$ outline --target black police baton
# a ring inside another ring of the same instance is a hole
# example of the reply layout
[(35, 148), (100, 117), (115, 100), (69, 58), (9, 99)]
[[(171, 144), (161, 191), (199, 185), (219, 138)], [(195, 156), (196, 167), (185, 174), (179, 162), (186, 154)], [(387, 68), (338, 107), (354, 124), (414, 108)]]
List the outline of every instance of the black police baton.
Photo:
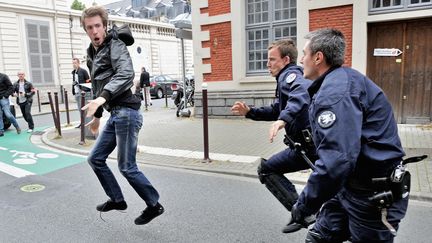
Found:
[(316, 171), (316, 167), (315, 166), (307, 156), (305, 151), (302, 149), (302, 145), (300, 143), (296, 142), (293, 141), (289, 136), (285, 135), (285, 137), (284, 142), (289, 146), (292, 148), (294, 148), (295, 151), (300, 154), (300, 155), (313, 171)]

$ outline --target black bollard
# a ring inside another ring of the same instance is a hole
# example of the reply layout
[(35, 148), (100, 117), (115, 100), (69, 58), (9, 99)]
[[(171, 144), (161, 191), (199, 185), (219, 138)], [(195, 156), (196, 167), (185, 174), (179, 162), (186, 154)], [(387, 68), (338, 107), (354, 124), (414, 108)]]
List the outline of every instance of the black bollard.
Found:
[(202, 86), (202, 95), (203, 115), (203, 125), (204, 149), (204, 158), (203, 162), (211, 162), (211, 160), (209, 157), (209, 146), (208, 127), (208, 103), (207, 98), (208, 100), (207, 93), (207, 83), (203, 83)]
[(64, 103), (64, 92), (63, 94), (64, 90), (63, 85), (60, 85), (60, 93), (61, 103)]
[(65, 107), (67, 120), (67, 124), (69, 127), (70, 123), (69, 107), (68, 102), (68, 94), (66, 89), (64, 90), (65, 102)]
[(51, 94), (51, 92), (48, 92), (49, 103), (50, 105), (51, 111), (53, 118), (54, 124), (56, 128), (56, 129), (58, 133), (59, 128), (58, 130), (57, 123), (58, 125), (56, 116), (53, 102)]
[(165, 100), (166, 108), (168, 108), (168, 104), (167, 93), (167, 85), (165, 82), (164, 86), (164, 90), (163, 93), (164, 91), (164, 96)]
[(58, 131), (58, 135), (61, 137), (62, 136), (61, 131), (60, 115), (59, 106), (58, 93), (56, 92), (54, 92), (54, 98), (56, 111), (57, 123)]
[(40, 97), (40, 93), (38, 89), (37, 90), (37, 100), (38, 104), (39, 114), (41, 111), (41, 106)]
[(84, 145), (85, 143), (85, 112), (81, 109), (84, 107), (85, 103), (85, 92), (81, 92), (81, 101), (80, 118), (80, 139), (81, 137), (79, 145)]
[(145, 110), (148, 111), (147, 95), (147, 88), (145, 85), (143, 88), (143, 92), (142, 90), (145, 104)]

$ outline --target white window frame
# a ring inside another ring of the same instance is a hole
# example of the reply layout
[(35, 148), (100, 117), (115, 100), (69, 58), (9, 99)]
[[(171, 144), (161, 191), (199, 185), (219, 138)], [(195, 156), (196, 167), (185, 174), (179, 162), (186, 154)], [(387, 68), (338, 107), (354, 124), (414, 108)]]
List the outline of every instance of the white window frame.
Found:
[[(395, 1), (398, 1), (396, 0), (369, 0), (369, 14), (379, 14), (395, 12), (399, 12), (415, 10), (428, 9), (432, 8), (432, 0), (417, 0), (420, 2), (418, 3), (410, 3), (414, 0), (398, 0), (400, 1), (400, 5), (394, 5)], [(375, 1), (380, 1), (382, 6), (383, 1), (389, 1), (391, 2), (390, 6), (374, 8), (373, 5)]]
[[(297, 38), (297, 0), (245, 0), (245, 17), (246, 55), (245, 59), (246, 69), (246, 76), (252, 76), (267, 74), (266, 62), (267, 64), (267, 49), (268, 45), (277, 40), (283, 38), (292, 38), (295, 42)], [(276, 20), (276, 11), (274, 10), (287, 11), (288, 16), (281, 16), (281, 19)], [(276, 9), (276, 3), (281, 3), (280, 8)], [(275, 36), (280, 31), (277, 29), (281, 29), (281, 36)], [(255, 20), (257, 17), (261, 19), (257, 23)], [(258, 8), (260, 12), (253, 11)], [(253, 18), (253, 23), (248, 22)], [(267, 9), (265, 9), (265, 3), (267, 3)], [(266, 33), (268, 34), (266, 36), (262, 35)], [(262, 19), (267, 16), (266, 20)]]

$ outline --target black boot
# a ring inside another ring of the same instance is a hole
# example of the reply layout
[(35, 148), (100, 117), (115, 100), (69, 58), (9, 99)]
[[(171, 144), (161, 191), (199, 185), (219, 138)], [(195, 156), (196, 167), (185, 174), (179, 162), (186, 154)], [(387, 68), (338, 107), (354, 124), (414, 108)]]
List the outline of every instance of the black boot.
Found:
[(110, 199), (108, 201), (102, 204), (98, 205), (97, 205), (96, 209), (101, 212), (105, 212), (113, 210), (123, 210), (127, 209), (127, 205), (125, 201), (117, 202), (115, 202)]
[(135, 219), (135, 224), (138, 225), (143, 225), (148, 223), (158, 216), (164, 213), (164, 208), (161, 204), (157, 203), (156, 205), (152, 207), (148, 206), (142, 213), (140, 216)]
[(295, 222), (291, 219), (290, 221), (282, 230), (283, 233), (292, 233), (297, 231), (303, 228), (307, 228), (310, 225), (314, 223), (315, 223), (316, 219), (315, 215), (310, 215), (304, 218), (304, 222), (300, 223)]

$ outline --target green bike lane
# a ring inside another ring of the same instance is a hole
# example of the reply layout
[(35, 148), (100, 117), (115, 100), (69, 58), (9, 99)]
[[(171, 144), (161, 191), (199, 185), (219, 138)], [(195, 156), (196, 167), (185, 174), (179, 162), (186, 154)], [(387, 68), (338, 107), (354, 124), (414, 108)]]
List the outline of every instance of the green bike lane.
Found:
[[(15, 130), (10, 130), (5, 132), (4, 136), (0, 138), (0, 171), (15, 177), (22, 177), (30, 175), (42, 175), (73, 165), (84, 162), (86, 160), (81, 156), (76, 156), (56, 151), (45, 149), (37, 146), (30, 141), (31, 134), (23, 132), (21, 134), (17, 134)], [(35, 128), (35, 135), (47, 128)]]

